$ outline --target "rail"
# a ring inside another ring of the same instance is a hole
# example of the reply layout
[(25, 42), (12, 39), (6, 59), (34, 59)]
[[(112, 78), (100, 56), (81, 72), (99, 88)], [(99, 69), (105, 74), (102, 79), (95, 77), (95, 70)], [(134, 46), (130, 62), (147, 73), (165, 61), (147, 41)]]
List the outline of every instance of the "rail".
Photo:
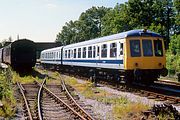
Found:
[(89, 120), (94, 120), (84, 109), (80, 106), (72, 96), (66, 87), (65, 83), (61, 76), (60, 77), (61, 81), (62, 85), (61, 83), (63, 90), (65, 90), (67, 94), (67, 98), (68, 96), (69, 98), (77, 107), (76, 106), (76, 111), (79, 111), (83, 116), (85, 118)]
[[(62, 103), (62, 107), (63, 106), (73, 112), (74, 115), (79, 116), (77, 117), (83, 120), (88, 120), (85, 118), (77, 112), (66, 103), (56, 95), (46, 87), (42, 84), (43, 90), (44, 90), (52, 96), (53, 96), (54, 99), (60, 103)], [(38, 83), (39, 87), (40, 85), (41, 84), (36, 81)], [(42, 116), (42, 118), (43, 118), (43, 117)]]
[(46, 79), (44, 79), (43, 83), (40, 85), (37, 81), (35, 82), (41, 86), (40, 87), (38, 93), (38, 114), (39, 120), (43, 120), (42, 109), (41, 110), (41, 105), (40, 101), (41, 103), (41, 99), (43, 87), (44, 83), (45, 85)]
[(33, 120), (31, 112), (26, 98), (24, 92), (25, 90), (20, 83), (17, 82), (17, 84), (23, 97), (26, 107), (26, 108), (28, 112), (29, 120)]

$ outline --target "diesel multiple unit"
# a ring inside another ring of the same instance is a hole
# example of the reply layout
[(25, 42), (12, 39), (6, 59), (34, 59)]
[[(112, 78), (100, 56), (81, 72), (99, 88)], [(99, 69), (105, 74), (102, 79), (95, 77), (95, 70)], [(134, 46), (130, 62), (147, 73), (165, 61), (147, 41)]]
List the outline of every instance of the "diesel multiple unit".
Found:
[(130, 31), (124, 32), (104, 37), (94, 39), (86, 41), (68, 45), (54, 48), (45, 50), (41, 52), (41, 63), (44, 67), (53, 66), (57, 67), (64, 69), (68, 68), (77, 72), (84, 73), (84, 72), (89, 73), (90, 76), (97, 76), (101, 74), (105, 76), (113, 78), (117, 80), (122, 76), (127, 82), (131, 82), (137, 78), (137, 80), (149, 81), (150, 82), (155, 80), (161, 75), (167, 75), (167, 70), (165, 67), (166, 63), (165, 56), (165, 52), (163, 38), (159, 34), (146, 30), (132, 30)]

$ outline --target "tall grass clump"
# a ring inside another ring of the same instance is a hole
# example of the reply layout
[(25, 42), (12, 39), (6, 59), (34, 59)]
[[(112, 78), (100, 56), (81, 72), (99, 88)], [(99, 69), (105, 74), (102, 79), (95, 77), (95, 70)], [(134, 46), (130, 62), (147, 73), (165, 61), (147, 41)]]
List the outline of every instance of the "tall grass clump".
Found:
[(0, 101), (2, 102), (3, 106), (4, 107), (0, 108), (0, 116), (6, 117), (8, 118), (12, 116), (14, 114), (15, 110), (16, 109), (12, 109), (14, 108), (16, 104), (16, 100), (15, 100), (13, 91), (12, 86), (13, 82), (12, 84), (12, 73), (10, 68), (6, 68), (8, 69), (1, 70), (0, 73)]
[(22, 76), (18, 75), (20, 74), (14, 71), (13, 74), (13, 78), (12, 76), (13, 82), (14, 83), (18, 82), (25, 83), (32, 83), (35, 79), (35, 78), (29, 75), (21, 77)]

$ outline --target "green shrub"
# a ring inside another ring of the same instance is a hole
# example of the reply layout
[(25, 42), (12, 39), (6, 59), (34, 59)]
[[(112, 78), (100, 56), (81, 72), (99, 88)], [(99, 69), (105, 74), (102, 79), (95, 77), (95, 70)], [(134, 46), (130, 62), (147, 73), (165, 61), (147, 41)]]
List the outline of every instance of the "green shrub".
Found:
[(171, 39), (169, 46), (169, 49), (167, 50), (166, 57), (167, 62), (166, 65), (169, 72), (169, 74), (173, 74), (180, 73), (180, 35), (174, 35)]
[(8, 69), (4, 70), (1, 71), (0, 76), (0, 101), (2, 101), (3, 105), (3, 110), (1, 107), (0, 112), (0, 116), (7, 117), (9, 117), (13, 115), (15, 111), (14, 109), (13, 109), (16, 103), (16, 100), (15, 100), (13, 91), (12, 86), (12, 73), (9, 67)]

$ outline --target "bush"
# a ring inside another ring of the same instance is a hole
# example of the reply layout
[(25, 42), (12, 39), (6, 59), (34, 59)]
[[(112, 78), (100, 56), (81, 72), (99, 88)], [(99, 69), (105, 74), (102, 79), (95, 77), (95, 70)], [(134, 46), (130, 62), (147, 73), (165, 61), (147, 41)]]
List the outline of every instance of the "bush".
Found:
[(8, 69), (5, 70), (7, 71), (2, 70), (0, 74), (0, 102), (1, 100), (3, 104), (3, 108), (5, 109), (0, 109), (0, 116), (7, 117), (9, 117), (13, 115), (14, 114), (14, 110), (13, 107), (14, 107), (16, 103), (15, 99), (13, 95), (12, 84), (12, 77), (11, 72), (9, 67)]
[(180, 72), (180, 35), (174, 35), (171, 39), (169, 46), (169, 49), (167, 50), (166, 57), (167, 62), (166, 65), (169, 72), (169, 74), (173, 74), (173, 75)]

